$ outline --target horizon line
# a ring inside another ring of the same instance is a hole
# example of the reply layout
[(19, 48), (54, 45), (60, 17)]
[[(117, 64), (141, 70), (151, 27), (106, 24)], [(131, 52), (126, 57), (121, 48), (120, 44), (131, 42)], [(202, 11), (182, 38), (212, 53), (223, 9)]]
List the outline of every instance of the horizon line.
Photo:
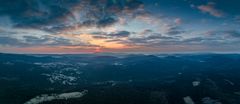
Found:
[(86, 52), (70, 53), (29, 53), (31, 52), (27, 53), (29, 52), (24, 53), (10, 52), (0, 52), (0, 54), (12, 54), (27, 55), (71, 55), (86, 54), (97, 54), (95, 55), (100, 54), (144, 54), (148, 55), (159, 54), (240, 54), (240, 52)]

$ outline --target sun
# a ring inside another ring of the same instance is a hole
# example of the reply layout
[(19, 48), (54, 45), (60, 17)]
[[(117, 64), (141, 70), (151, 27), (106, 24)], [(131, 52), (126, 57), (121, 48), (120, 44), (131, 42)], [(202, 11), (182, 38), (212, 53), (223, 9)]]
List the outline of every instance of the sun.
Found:
[(96, 47), (96, 50), (95, 48), (94, 53), (101, 53), (102, 51), (100, 47)]

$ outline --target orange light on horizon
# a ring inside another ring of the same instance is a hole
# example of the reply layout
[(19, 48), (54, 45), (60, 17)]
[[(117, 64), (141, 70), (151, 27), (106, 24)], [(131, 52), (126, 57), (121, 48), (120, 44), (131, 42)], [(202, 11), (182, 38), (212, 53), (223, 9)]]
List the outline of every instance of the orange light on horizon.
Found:
[(107, 41), (112, 39), (99, 39), (93, 38), (93, 36), (89, 34), (82, 34), (78, 36), (76, 36), (76, 37), (83, 40), (88, 43), (92, 45), (95, 45), (101, 47), (106, 48), (119, 49), (126, 48), (128, 47), (124, 44), (123, 44), (116, 42), (111, 42)]
[(100, 47), (96, 47), (95, 51), (93, 52), (96, 53), (101, 53), (102, 51)]

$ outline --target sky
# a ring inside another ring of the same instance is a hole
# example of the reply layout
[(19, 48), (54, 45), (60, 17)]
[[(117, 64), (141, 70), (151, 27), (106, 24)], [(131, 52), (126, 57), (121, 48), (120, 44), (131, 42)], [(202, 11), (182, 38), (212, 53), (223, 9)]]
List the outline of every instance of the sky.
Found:
[(84, 53), (107, 52), (155, 52), (181, 52), (240, 52), (240, 0), (1, 0), (0, 7), (0, 52), (15, 53)]

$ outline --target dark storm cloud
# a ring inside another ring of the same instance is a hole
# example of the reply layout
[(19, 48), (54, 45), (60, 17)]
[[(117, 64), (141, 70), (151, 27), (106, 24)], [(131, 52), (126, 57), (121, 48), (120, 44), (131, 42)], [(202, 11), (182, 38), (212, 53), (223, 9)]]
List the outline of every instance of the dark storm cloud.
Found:
[(11, 1), (7, 0), (3, 0), (0, 5), (0, 15), (9, 16), (14, 23), (15, 26), (20, 27), (28, 27), (42, 29), (47, 30), (52, 32), (61, 30), (66, 28), (70, 28), (76, 26), (96, 26), (100, 28), (108, 26), (118, 22), (118, 16), (125, 15), (122, 13), (131, 13), (139, 8), (142, 8), (143, 3), (137, 0), (15, 0)]

